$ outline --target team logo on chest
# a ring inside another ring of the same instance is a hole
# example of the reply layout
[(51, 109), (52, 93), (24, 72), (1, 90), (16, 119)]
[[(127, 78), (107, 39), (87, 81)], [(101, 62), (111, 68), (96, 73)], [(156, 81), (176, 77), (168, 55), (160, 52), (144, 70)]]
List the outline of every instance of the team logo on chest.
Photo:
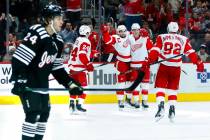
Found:
[(144, 43), (139, 43), (141, 44), (136, 44), (131, 46), (131, 50), (134, 52), (140, 48), (142, 48), (143, 44)]
[(56, 53), (53, 55), (48, 55), (48, 53), (49, 52), (45, 51), (42, 56), (41, 59), (41, 61), (38, 66), (41, 68), (46, 64), (50, 64), (50, 63), (54, 62), (55, 58), (56, 60), (57, 53)]

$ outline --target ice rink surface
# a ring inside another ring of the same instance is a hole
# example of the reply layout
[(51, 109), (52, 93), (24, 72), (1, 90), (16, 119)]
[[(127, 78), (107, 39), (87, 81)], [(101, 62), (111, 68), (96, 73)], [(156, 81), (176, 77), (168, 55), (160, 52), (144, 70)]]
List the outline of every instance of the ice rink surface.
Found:
[[(47, 127), (46, 136), (45, 134), (44, 140), (210, 140), (210, 103), (206, 102), (198, 102), (194, 103), (178, 103), (176, 109), (176, 119), (174, 123), (171, 123), (168, 119), (168, 105), (165, 106), (166, 111), (165, 117), (161, 120), (159, 122), (155, 122), (154, 117), (157, 108), (155, 103), (149, 103), (150, 107), (147, 111), (141, 110), (143, 109), (138, 110), (127, 108), (123, 111), (118, 110), (117, 104), (90, 104), (86, 105), (88, 111), (86, 114), (78, 115), (70, 115), (67, 104), (65, 105), (52, 105), (51, 113)], [(24, 116), (21, 105), (0, 105), (0, 140), (21, 140), (21, 127)]]

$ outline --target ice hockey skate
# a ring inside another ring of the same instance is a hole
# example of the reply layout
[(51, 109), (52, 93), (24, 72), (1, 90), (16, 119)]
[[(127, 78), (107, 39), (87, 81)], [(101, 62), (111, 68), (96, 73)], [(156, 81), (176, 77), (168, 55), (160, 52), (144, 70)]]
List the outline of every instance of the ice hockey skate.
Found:
[(86, 112), (87, 110), (81, 106), (83, 105), (81, 104), (77, 101), (76, 102), (76, 110), (79, 112)]
[(128, 107), (134, 107), (134, 103), (133, 105), (131, 98), (130, 100), (126, 95), (125, 102)]
[(171, 122), (174, 122), (175, 114), (175, 106), (173, 105), (171, 105), (169, 109), (169, 112), (168, 117)]
[(120, 111), (122, 111), (124, 108), (124, 101), (120, 100), (118, 100), (118, 106)]
[(146, 110), (150, 107), (149, 106), (146, 100), (142, 100), (142, 106), (144, 110)]
[(157, 122), (164, 117), (165, 110), (164, 109), (164, 101), (161, 101), (159, 105), (158, 106), (158, 110), (155, 116), (155, 118), (156, 122)]
[(139, 109), (140, 108), (140, 104), (139, 101), (137, 101), (133, 103), (133, 105), (135, 109)]
[(70, 113), (73, 114), (75, 113), (75, 101), (74, 100), (70, 100), (69, 107)]

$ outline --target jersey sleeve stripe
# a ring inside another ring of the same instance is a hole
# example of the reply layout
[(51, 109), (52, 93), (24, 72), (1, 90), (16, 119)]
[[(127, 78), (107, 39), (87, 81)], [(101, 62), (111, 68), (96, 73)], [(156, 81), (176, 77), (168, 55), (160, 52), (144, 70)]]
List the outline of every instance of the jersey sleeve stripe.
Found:
[(33, 29), (34, 30), (41, 26), (41, 24), (37, 24), (35, 25), (30, 27), (30, 29)]
[(187, 56), (190, 54), (195, 52), (195, 50), (191, 49), (186, 52), (185, 53), (186, 57)]
[(43, 39), (47, 37), (49, 37), (49, 35), (48, 34), (44, 34), (39, 37), (42, 39)]
[(48, 34), (47, 33), (45, 30), (40, 32), (39, 33), (40, 36), (44, 34)]
[(29, 62), (28, 62), (19, 56), (15, 54), (12, 56), (17, 59), (23, 63), (27, 65), (29, 65)]
[(45, 30), (46, 29), (42, 27), (36, 30), (38, 33)]
[(33, 58), (34, 57), (29, 55), (24, 51), (26, 50), (24, 50), (20, 48), (21, 49), (16, 49), (18, 50), (14, 53), (22, 57), (23, 58), (27, 59), (29, 63)]
[(29, 54), (33, 55), (31, 56), (36, 56), (36, 53), (34, 51), (22, 44), (20, 44), (20, 48), (21, 47), (28, 52), (29, 52)]

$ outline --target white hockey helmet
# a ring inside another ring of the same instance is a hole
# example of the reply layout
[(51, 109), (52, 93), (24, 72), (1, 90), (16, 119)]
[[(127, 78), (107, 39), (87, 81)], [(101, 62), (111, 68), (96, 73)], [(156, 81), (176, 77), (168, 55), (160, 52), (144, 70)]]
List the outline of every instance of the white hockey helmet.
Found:
[(132, 30), (136, 30), (135, 29), (137, 30), (140, 29), (140, 25), (137, 23), (133, 23), (131, 27)]
[(79, 34), (82, 35), (89, 36), (91, 31), (90, 27), (86, 25), (81, 25), (79, 29)]
[(178, 23), (176, 22), (170, 22), (167, 27), (167, 31), (169, 32), (173, 32), (174, 33), (178, 32), (179, 28)]
[(126, 29), (125, 25), (119, 25), (117, 28), (117, 32), (124, 31), (122, 32), (126, 32), (127, 31), (127, 27)]

